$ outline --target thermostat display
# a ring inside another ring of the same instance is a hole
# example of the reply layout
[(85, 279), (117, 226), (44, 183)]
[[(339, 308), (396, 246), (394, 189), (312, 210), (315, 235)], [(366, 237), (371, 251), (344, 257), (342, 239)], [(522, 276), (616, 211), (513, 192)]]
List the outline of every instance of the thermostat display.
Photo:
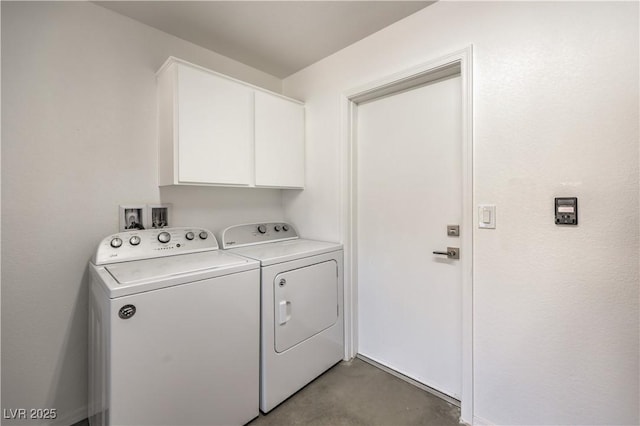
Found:
[(578, 225), (578, 220), (577, 197), (560, 197), (555, 199), (555, 223), (558, 225)]

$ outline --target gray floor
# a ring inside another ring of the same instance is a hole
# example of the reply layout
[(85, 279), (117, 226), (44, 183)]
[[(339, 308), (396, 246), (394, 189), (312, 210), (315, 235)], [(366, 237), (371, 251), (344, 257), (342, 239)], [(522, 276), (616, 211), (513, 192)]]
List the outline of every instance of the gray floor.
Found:
[[(248, 425), (251, 426), (287, 426), (300, 425), (323, 426), (349, 426), (364, 425), (371, 426), (432, 425), (436, 426), (459, 425), (460, 410), (455, 406), (361, 360), (356, 359), (349, 362), (341, 362), (291, 397), (266, 415), (262, 414)], [(88, 426), (86, 419), (72, 426)]]
[(339, 426), (364, 425), (396, 426), (405, 425), (459, 425), (460, 410), (455, 406), (361, 360), (356, 359), (349, 362), (341, 362), (266, 415), (262, 415), (249, 424), (250, 426), (321, 425)]

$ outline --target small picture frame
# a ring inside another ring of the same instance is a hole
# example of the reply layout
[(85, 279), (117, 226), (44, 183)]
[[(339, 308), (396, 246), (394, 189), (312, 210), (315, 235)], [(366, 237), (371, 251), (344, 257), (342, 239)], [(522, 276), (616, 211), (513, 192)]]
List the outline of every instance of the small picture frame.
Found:
[(147, 210), (145, 205), (119, 205), (119, 228), (121, 232), (134, 230), (145, 229), (145, 225)]
[(169, 227), (171, 226), (172, 216), (172, 204), (151, 204), (147, 205), (147, 224), (149, 229), (159, 229)]

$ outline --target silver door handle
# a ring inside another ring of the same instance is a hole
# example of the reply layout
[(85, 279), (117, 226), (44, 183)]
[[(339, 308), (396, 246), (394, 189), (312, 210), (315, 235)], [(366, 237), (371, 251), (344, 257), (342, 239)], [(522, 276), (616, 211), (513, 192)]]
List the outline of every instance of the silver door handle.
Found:
[(433, 254), (441, 255), (445, 255), (450, 259), (459, 259), (459, 248), (453, 247), (447, 247), (447, 251), (433, 251)]

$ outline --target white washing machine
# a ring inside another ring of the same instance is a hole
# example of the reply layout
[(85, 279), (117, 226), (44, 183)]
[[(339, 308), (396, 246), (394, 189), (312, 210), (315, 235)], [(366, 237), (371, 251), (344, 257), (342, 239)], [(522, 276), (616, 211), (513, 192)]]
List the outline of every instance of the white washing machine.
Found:
[(92, 426), (125, 425), (242, 425), (259, 415), (259, 262), (218, 250), (216, 238), (208, 230), (193, 228), (170, 228), (172, 229), (131, 231), (111, 235), (102, 240), (92, 260), (90, 292), (89, 421)]
[(294, 227), (286, 223), (272, 223), (248, 224), (229, 227), (222, 232), (223, 249), (261, 262), (261, 351), (260, 374), (260, 408), (265, 414), (342, 359), (344, 354), (343, 287), (343, 249), (341, 244), (300, 239)]

